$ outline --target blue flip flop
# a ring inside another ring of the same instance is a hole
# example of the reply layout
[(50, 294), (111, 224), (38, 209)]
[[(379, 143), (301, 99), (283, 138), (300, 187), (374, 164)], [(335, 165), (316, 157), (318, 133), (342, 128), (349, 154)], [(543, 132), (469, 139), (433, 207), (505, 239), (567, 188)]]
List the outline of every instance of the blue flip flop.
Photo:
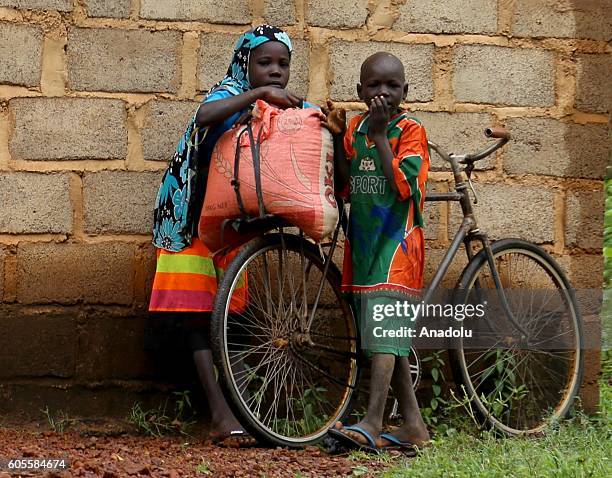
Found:
[(393, 450), (397, 450), (401, 451), (405, 453), (408, 452), (416, 454), (418, 450), (418, 447), (410, 441), (402, 441), (398, 438), (390, 433), (381, 433), (380, 437), (392, 443), (392, 445), (382, 446), (380, 448), (381, 451)]
[[(379, 453), (380, 449), (377, 447), (375, 439), (365, 430), (358, 426), (354, 425), (344, 427), (341, 429), (333, 428), (328, 431), (328, 434), (344, 445), (352, 449), (356, 449), (375, 453)], [(344, 430), (355, 431), (365, 437), (368, 443), (366, 444), (362, 443), (346, 434), (341, 431)]]

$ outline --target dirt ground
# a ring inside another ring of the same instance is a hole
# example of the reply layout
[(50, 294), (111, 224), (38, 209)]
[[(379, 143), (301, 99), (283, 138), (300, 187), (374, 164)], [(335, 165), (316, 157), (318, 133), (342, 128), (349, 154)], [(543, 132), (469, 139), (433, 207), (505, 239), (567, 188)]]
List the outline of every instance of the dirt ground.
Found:
[[(391, 463), (373, 459), (363, 460), (349, 459), (347, 454), (331, 456), (316, 447), (308, 447), (302, 450), (253, 448), (249, 449), (233, 449), (219, 448), (205, 439), (186, 437), (145, 437), (126, 432), (70, 429), (62, 433), (25, 428), (0, 428), (0, 478), (24, 476), (65, 477), (79, 476), (111, 478), (129, 476), (170, 477), (284, 477), (344, 477), (351, 476), (372, 477)], [(67, 469), (52, 471), (47, 470), (26, 472), (7, 469), (7, 460), (16, 458), (45, 459), (66, 459)]]

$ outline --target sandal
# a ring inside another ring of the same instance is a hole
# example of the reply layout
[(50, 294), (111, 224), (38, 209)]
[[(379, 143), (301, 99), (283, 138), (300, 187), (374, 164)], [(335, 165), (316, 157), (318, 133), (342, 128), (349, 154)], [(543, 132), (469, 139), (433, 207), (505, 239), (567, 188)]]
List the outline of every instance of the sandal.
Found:
[(390, 433), (382, 433), (378, 438), (386, 440), (391, 443), (387, 445), (381, 445), (380, 450), (385, 451), (397, 450), (407, 455), (413, 456), (418, 453), (419, 447), (413, 443), (407, 440), (403, 441), (398, 438)]
[(240, 429), (232, 430), (226, 433), (221, 433), (211, 432), (209, 435), (214, 445), (226, 448), (249, 448), (257, 445), (257, 440), (245, 431)]
[[(340, 429), (336, 428), (332, 428), (327, 433), (343, 445), (347, 446), (350, 449), (354, 449), (371, 452), (372, 453), (379, 453), (380, 450), (372, 436), (365, 430), (358, 426), (355, 425), (351, 426), (347, 426)], [(356, 432), (362, 435), (367, 441), (367, 443), (363, 443), (342, 431), (347, 430)]]

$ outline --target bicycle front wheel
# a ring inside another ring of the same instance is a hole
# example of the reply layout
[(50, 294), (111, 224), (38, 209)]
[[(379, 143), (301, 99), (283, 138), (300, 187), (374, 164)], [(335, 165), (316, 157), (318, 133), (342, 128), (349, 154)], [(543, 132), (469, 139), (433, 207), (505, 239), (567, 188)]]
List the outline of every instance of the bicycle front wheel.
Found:
[(532, 434), (544, 431), (550, 424), (567, 416), (581, 384), (583, 371), (583, 336), (581, 319), (573, 291), (564, 273), (550, 255), (536, 245), (519, 239), (504, 239), (491, 244), (494, 261), (508, 305), (502, 305), (484, 249), (472, 259), (462, 274), (455, 298), (455, 304), (475, 304), (488, 301), (491, 308), (483, 318), (465, 319), (464, 328), (472, 328), (481, 336), (469, 339), (476, 346), (469, 346), (466, 339), (460, 339), (451, 353), (455, 379), (462, 385), (467, 396), (482, 419), (497, 429), (509, 435)]
[[(340, 273), (332, 262), (326, 275), (323, 274), (325, 264), (319, 248), (302, 238), (281, 233), (265, 235), (249, 243), (236, 257), (228, 268), (220, 285), (215, 302), (212, 327), (213, 351), (219, 370), (219, 379), (231, 408), (243, 426), (260, 441), (280, 446), (301, 446), (316, 443), (347, 411), (358, 377), (358, 339), (357, 328), (353, 315), (340, 290)], [(246, 302), (240, 291), (245, 279), (247, 284)], [(310, 328), (304, 327), (315, 310)]]

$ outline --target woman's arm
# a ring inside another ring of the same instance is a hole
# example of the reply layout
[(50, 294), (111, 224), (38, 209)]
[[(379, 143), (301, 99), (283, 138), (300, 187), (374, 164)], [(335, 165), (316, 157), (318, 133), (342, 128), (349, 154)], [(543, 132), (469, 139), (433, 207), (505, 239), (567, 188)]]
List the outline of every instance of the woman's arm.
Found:
[(221, 100), (202, 103), (199, 108), (196, 117), (196, 123), (203, 127), (212, 125), (223, 121), (232, 115), (240, 111), (245, 109), (259, 99), (283, 108), (296, 107), (300, 105), (302, 100), (291, 92), (277, 87), (265, 86), (246, 91), (247, 92)]

